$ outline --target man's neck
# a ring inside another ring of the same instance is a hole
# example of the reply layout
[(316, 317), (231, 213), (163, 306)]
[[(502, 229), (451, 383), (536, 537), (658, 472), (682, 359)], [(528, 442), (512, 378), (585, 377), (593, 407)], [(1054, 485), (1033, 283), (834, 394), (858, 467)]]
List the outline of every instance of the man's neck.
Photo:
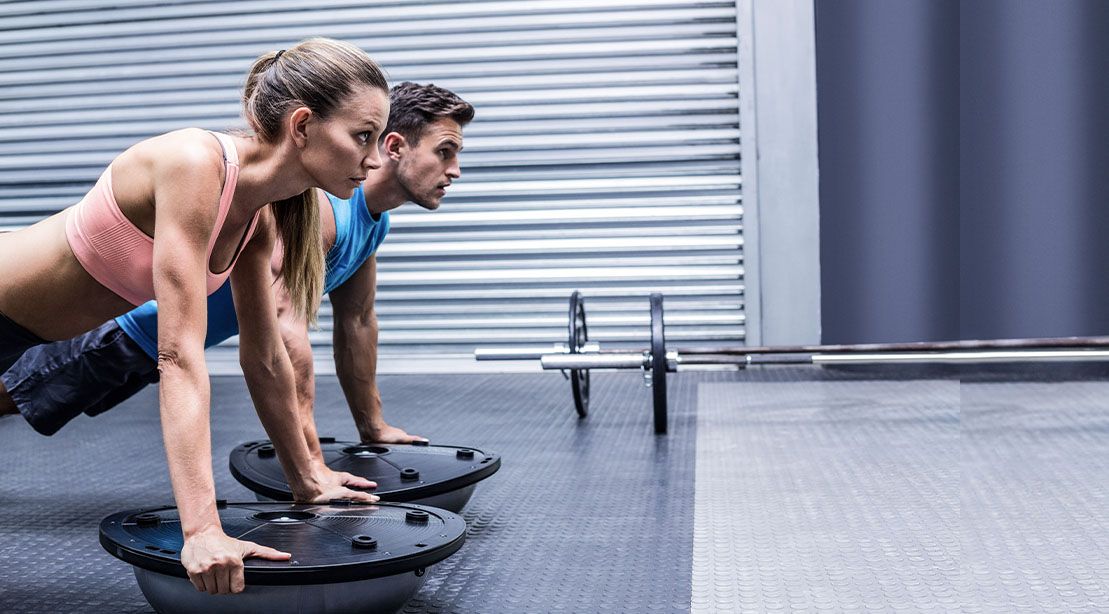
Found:
[(368, 209), (371, 214), (378, 215), (384, 212), (397, 208), (406, 202), (405, 194), (396, 180), (395, 165), (388, 163), (376, 172), (371, 173), (363, 184), (363, 190)]

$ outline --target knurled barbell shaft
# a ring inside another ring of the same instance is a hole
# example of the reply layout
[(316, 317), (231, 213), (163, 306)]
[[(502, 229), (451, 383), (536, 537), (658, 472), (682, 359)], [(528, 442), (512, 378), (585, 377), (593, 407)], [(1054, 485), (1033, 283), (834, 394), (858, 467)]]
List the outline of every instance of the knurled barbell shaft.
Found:
[(1102, 347), (1109, 348), (1109, 336), (1087, 336), (1085, 337), (1065, 337), (950, 341), (825, 345), (779, 346), (694, 347), (686, 348), (671, 348), (683, 355), (707, 354), (718, 355), (774, 354), (801, 354), (854, 352), (867, 353), (990, 350), (1068, 348), (1091, 347)]
[(675, 365), (681, 369), (701, 365), (735, 365), (739, 366), (819, 364), (946, 364), (1036, 362), (1098, 362), (1109, 361), (1109, 350), (1100, 350), (1076, 348), (1046, 349), (937, 352), (906, 352), (782, 354), (773, 353), (741, 355), (687, 355), (671, 352)]
[(886, 353), (816, 354), (812, 355), (812, 364), (959, 364), (972, 363), (976, 364), (1026, 362), (1098, 362), (1109, 361), (1109, 350), (1057, 349), (1028, 349), (1030, 350), (938, 352), (910, 353)]
[[(718, 348), (684, 348), (670, 349), (667, 353), (680, 355), (679, 363), (684, 365), (707, 364), (732, 364), (743, 365), (766, 364), (812, 364), (810, 357), (817, 354), (835, 358), (821, 359), (822, 363), (876, 362), (873, 356), (895, 354), (903, 356), (888, 362), (914, 362), (905, 355), (948, 351), (960, 354), (950, 361), (973, 362), (980, 353), (990, 351), (1073, 350), (1080, 351), (1084, 348), (1109, 348), (1109, 337), (1066, 337), (1059, 338), (978, 340), (947, 342), (926, 342), (875, 344), (752, 347)], [(570, 352), (563, 343), (542, 347), (489, 347), (475, 349), (475, 359), (481, 361), (510, 360), (535, 360), (547, 355)], [(584, 354), (641, 355), (648, 350), (602, 350), (599, 343), (589, 342), (580, 350)], [(1037, 360), (1036, 355), (1028, 355), (1022, 360)], [(846, 358), (851, 355), (866, 356), (857, 360)], [(770, 357), (781, 354), (780, 360)], [(1093, 361), (1099, 359), (1083, 355)], [(937, 363), (938, 357), (930, 360)]]

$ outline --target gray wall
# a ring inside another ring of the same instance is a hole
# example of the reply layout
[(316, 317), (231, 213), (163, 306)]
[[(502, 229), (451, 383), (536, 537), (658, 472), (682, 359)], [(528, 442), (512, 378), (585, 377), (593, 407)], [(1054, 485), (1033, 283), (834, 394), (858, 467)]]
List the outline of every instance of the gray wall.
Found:
[(824, 342), (877, 342), (944, 339), (1109, 334), (1109, 206), (1107, 109), (1109, 96), (1109, 3), (1096, 0), (1014, 1), (897, 0), (817, 0), (816, 19), (821, 202), (822, 325)]

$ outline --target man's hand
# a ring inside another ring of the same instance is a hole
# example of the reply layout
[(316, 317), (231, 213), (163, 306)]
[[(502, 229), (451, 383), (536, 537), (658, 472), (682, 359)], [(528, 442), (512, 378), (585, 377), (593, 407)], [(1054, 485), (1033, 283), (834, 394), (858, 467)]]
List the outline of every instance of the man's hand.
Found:
[(377, 483), (346, 472), (337, 472), (317, 462), (311, 483), (303, 492), (294, 491), (294, 498), (299, 502), (318, 503), (326, 503), (334, 499), (345, 499), (357, 502), (372, 503), (379, 500), (379, 496), (358, 489), (372, 489), (377, 487)]
[(377, 427), (368, 429), (362, 434), (361, 438), (363, 443), (390, 443), (403, 444), (412, 443), (416, 441), (427, 441), (427, 439), (419, 436), (411, 435), (402, 429), (384, 423)]
[(251, 542), (235, 539), (225, 534), (220, 527), (211, 527), (186, 538), (181, 553), (181, 561), (187, 572), (190, 580), (198, 591), (205, 591), (211, 594), (225, 594), (242, 592), (245, 586), (243, 558), (257, 557), (269, 560), (282, 561), (290, 559), (291, 554)]

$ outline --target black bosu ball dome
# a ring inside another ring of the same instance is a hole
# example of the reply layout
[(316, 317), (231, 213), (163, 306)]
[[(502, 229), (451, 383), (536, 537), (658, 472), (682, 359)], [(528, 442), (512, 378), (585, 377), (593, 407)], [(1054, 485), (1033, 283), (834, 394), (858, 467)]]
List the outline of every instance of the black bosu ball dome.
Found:
[[(474, 448), (429, 444), (422, 442), (415, 444), (367, 444), (337, 441), (331, 437), (320, 437), (320, 446), (326, 463), (332, 470), (348, 472), (376, 482), (379, 486), (372, 492), (385, 501), (417, 503), (460, 512), (472, 495), (477, 483), (497, 472), (501, 463), (499, 454)], [(254, 441), (239, 445), (231, 452), (229, 462), (230, 473), (242, 484), (254, 492), (260, 500), (290, 501), (292, 495), (272, 444), (268, 441)]]
[(466, 528), (463, 518), (449, 511), (406, 503), (361, 504), (339, 501), (324, 505), (271, 502), (218, 503), (223, 529), (228, 535), (292, 553), (290, 561), (272, 561), (254, 558), (244, 560), (246, 590), (234, 595), (212, 595), (197, 590), (190, 582), (179, 558), (183, 540), (176, 507), (143, 508), (110, 515), (100, 523), (100, 543), (109, 553), (131, 564), (141, 590), (155, 610), (164, 614), (207, 612), (223, 614), (265, 612), (269, 613), (328, 614), (376, 612), (395, 612), (421, 587), (426, 568), (454, 554), (464, 544)]

